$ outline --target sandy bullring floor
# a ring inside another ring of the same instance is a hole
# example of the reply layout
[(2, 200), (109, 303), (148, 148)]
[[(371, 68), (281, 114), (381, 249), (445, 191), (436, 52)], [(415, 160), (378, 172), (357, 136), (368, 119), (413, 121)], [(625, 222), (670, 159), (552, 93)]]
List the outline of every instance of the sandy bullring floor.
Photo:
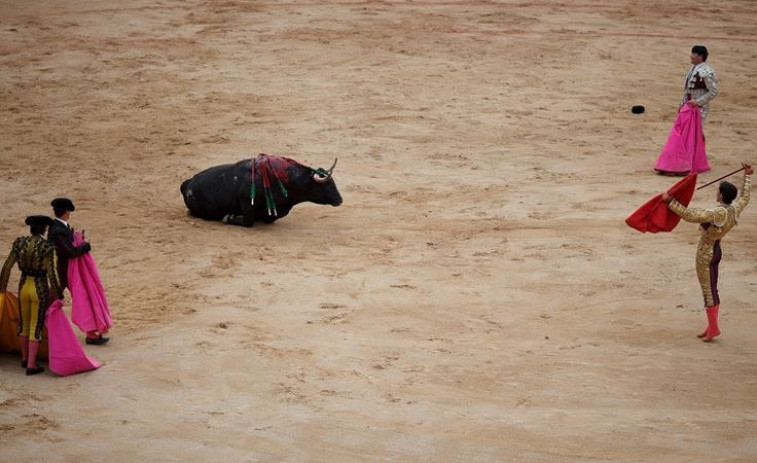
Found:
[[(6, 254), (29, 213), (50, 213), (49, 200), (65, 194), (78, 205), (71, 223), (88, 231), (117, 323), (109, 345), (85, 347), (104, 367), (74, 377), (24, 376), (15, 356), (0, 356), (0, 460), (60, 462), (312, 461), (479, 462), (749, 462), (757, 460), (757, 205), (752, 204), (723, 244), (721, 338), (708, 346), (694, 338), (705, 322), (693, 267), (697, 227), (684, 223), (671, 234), (641, 235), (622, 222), (633, 209), (674, 182), (651, 171), (674, 119), (692, 44), (705, 44), (722, 83), (705, 128), (712, 172), (700, 175), (700, 184), (737, 168), (742, 160), (755, 162), (757, 5), (750, 1), (655, 2), (565, 1), (561, 2), (383, 1), (325, 2), (190, 1), (1, 1), (0, 6), (0, 198), (0, 254)], [(340, 159), (334, 175), (345, 202), (340, 208), (301, 204), (276, 224), (245, 229), (188, 217), (178, 189), (182, 180), (207, 167), (251, 157), (260, 152), (285, 155), (318, 168)], [(715, 189), (699, 191), (692, 204), (712, 205)], [(643, 116), (629, 112), (635, 103), (647, 106)]]

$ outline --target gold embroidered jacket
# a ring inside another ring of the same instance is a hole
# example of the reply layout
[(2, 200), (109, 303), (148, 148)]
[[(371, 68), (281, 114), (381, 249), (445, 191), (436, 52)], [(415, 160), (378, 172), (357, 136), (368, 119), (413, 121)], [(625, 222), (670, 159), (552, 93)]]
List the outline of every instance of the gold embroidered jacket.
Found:
[(54, 247), (40, 236), (34, 235), (33, 236), (19, 237), (14, 242), (10, 253), (3, 266), (0, 276), (0, 291), (6, 291), (12, 266), (17, 263), (22, 273), (21, 282), (26, 277), (48, 279), (55, 296), (59, 296), (62, 292), (56, 269), (56, 256)]
[(740, 197), (731, 204), (721, 204), (711, 209), (687, 208), (674, 199), (669, 204), (669, 208), (683, 219), (690, 222), (700, 223), (700, 236), (696, 256), (696, 271), (706, 307), (711, 307), (720, 303), (717, 294), (717, 278), (713, 278), (711, 265), (717, 266), (719, 255), (717, 243), (736, 225), (740, 214), (749, 202), (751, 187), (751, 177), (745, 174)]
[(722, 239), (730, 229), (737, 225), (739, 216), (750, 200), (751, 184), (751, 176), (745, 174), (740, 195), (731, 205), (721, 204), (711, 209), (691, 208), (687, 208), (674, 199), (669, 203), (669, 208), (683, 219), (689, 222), (704, 224), (709, 225), (700, 227), (701, 236), (700, 243), (704, 242), (708, 244), (712, 244), (716, 241)]

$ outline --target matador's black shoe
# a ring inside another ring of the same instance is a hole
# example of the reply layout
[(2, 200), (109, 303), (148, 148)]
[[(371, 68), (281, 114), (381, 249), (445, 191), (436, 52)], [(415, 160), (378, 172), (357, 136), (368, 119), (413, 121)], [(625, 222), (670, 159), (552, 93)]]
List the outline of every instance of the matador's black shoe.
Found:
[(91, 338), (87, 337), (86, 340), (86, 344), (91, 345), (101, 345), (107, 343), (109, 340), (109, 338), (106, 338), (101, 335), (97, 338)]
[(26, 374), (27, 376), (36, 375), (45, 371), (44, 367), (38, 366), (34, 368), (27, 368), (26, 370)]

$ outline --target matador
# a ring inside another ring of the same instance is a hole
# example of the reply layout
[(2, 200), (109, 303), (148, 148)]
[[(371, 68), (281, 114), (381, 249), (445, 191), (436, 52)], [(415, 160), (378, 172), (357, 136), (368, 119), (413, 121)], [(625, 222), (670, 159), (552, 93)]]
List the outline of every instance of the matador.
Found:
[(705, 342), (709, 342), (720, 333), (718, 322), (718, 317), (720, 302), (718, 291), (718, 268), (722, 256), (721, 243), (722, 238), (738, 223), (739, 216), (748, 203), (750, 198), (752, 166), (744, 164), (744, 176), (740, 197), (736, 187), (732, 184), (725, 181), (720, 184), (717, 195), (718, 206), (710, 209), (687, 208), (665, 192), (662, 196), (663, 201), (667, 202), (670, 209), (684, 220), (690, 222), (699, 223), (700, 237), (697, 248), (696, 259), (696, 272), (703, 296), (708, 320), (708, 326), (698, 337)]
[(51, 297), (62, 299), (62, 289), (57, 276), (55, 248), (42, 237), (52, 222), (51, 218), (44, 216), (28, 216), (25, 222), (30, 228), (30, 236), (18, 237), (13, 243), (12, 248), (0, 272), (0, 291), (6, 292), (12, 267), (17, 263), (21, 273), (19, 284), (19, 322), (18, 335), (20, 339), (22, 355), (22, 367), (26, 369), (26, 375), (40, 374), (44, 369), (36, 365), (36, 358), (45, 322), (45, 313), (51, 302)]
[(684, 91), (679, 107), (688, 103), (699, 108), (701, 113), (702, 124), (704, 124), (710, 109), (710, 101), (717, 96), (720, 90), (717, 76), (714, 69), (706, 62), (708, 57), (708, 51), (706, 47), (699, 45), (692, 47), (691, 54), (691, 61), (692, 67), (685, 78)]

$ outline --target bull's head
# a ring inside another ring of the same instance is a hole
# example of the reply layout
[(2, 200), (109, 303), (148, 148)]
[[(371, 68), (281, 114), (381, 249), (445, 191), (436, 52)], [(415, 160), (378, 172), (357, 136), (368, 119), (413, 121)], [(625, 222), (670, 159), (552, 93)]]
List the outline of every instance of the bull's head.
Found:
[(311, 201), (321, 204), (329, 204), (333, 206), (339, 206), (342, 202), (341, 196), (332, 177), (334, 169), (337, 163), (337, 158), (328, 170), (322, 168), (312, 169), (312, 179), (318, 186), (317, 193)]

